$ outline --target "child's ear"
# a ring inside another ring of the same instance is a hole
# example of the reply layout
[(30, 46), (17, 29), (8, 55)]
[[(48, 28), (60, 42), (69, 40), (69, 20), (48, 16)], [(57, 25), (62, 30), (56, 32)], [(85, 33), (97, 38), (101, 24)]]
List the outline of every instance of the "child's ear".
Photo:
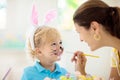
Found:
[(36, 54), (41, 54), (40, 48), (36, 48), (36, 50), (35, 48)]
[(98, 34), (99, 34), (100, 30), (100, 24), (98, 22), (94, 21), (92, 21), (90, 25), (91, 30), (95, 33)]

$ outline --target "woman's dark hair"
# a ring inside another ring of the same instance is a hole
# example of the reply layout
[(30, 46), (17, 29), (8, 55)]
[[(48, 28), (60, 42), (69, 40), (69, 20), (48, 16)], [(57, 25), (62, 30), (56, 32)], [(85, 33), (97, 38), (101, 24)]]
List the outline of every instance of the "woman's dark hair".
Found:
[[(86, 28), (87, 29), (89, 29), (90, 25), (92, 21), (95, 21), (104, 26), (104, 29), (112, 35), (118, 37), (120, 40), (120, 8), (115, 7), (111, 7), (107, 6), (104, 2), (97, 0), (96, 0), (96, 6), (92, 6), (92, 4), (90, 5), (90, 3), (87, 3), (90, 2), (94, 2), (94, 0), (91, 0), (87, 2), (85, 3), (77, 9), (73, 17), (74, 24), (75, 23), (76, 23), (80, 26), (82, 26)], [(104, 5), (99, 6), (101, 5), (97, 5), (98, 4), (97, 1), (102, 4)], [(87, 5), (87, 7), (85, 6), (86, 4), (89, 4), (89, 6)]]

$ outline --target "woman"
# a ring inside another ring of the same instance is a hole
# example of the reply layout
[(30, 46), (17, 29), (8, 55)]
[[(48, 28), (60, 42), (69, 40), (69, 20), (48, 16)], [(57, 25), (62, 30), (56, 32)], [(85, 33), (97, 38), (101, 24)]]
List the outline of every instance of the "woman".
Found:
[[(74, 14), (73, 19), (75, 26), (76, 30), (80, 35), (80, 40), (86, 42), (88, 44), (92, 51), (93, 51), (99, 48), (106, 46), (113, 47), (115, 52), (113, 56), (113, 59), (115, 63), (112, 63), (115, 65), (111, 67), (111, 71), (110, 78), (114, 79), (115, 80), (120, 80), (120, 8), (116, 7), (111, 7), (106, 4), (103, 2), (99, 0), (90, 0), (84, 3), (78, 8)], [(72, 61), (75, 61), (77, 66), (77, 68), (76, 69), (82, 73), (80, 74), (87, 75), (86, 71), (85, 70), (86, 61), (87, 61), (85, 57), (82, 52), (79, 51), (75, 53), (72, 59)], [(75, 58), (78, 57), (77, 59)]]

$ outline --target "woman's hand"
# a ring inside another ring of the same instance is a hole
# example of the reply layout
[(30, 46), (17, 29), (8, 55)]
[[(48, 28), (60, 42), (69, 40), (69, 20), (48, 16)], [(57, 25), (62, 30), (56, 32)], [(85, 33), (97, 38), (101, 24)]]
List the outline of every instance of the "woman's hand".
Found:
[(86, 75), (85, 68), (87, 59), (86, 58), (83, 53), (83, 52), (78, 51), (76, 52), (75, 52), (72, 58), (72, 63), (74, 60), (75, 64), (75, 70), (77, 71), (81, 71), (79, 72), (83, 75)]

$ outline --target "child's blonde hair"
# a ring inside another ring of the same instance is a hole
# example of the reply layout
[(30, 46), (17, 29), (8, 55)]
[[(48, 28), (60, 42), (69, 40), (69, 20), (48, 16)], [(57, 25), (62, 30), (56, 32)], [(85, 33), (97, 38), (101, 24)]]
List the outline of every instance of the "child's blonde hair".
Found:
[[(33, 37), (33, 43), (35, 48), (38, 48), (45, 45), (46, 44), (51, 42), (55, 40), (56, 39), (61, 38), (61, 37), (57, 29), (51, 27), (45, 26), (41, 26), (38, 28), (37, 29), (34, 34)], [(36, 54), (35, 50), (32, 49), (30, 40), (28, 40), (27, 47), (27, 52), (30, 53), (30, 54), (34, 60), (36, 57), (37, 59)]]

